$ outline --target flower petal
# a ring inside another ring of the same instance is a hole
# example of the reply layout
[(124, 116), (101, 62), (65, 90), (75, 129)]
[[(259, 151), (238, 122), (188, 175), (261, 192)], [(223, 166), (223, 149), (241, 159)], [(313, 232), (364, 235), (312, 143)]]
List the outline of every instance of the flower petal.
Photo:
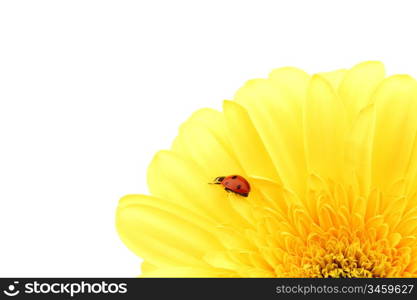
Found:
[(291, 67), (284, 67), (275, 69), (270, 73), (268, 78), (274, 86), (278, 87), (281, 93), (285, 95), (286, 98), (290, 98), (292, 103), (293, 102), (299, 106), (301, 106), (305, 98), (305, 93), (309, 83), (310, 77), (306, 72), (297, 68)]
[(324, 78), (327, 82), (329, 82), (334, 90), (337, 90), (339, 87), (344, 78), (347, 73), (347, 70), (345, 69), (341, 69), (337, 70), (329, 72), (321, 72), (317, 74)]
[(381, 62), (375, 61), (370, 61), (368, 62), (360, 63), (348, 71), (342, 82), (338, 91), (347, 111), (347, 116), (349, 121), (352, 122), (357, 118), (357, 115), (360, 111), (371, 103), (372, 95), (375, 89), (385, 76), (385, 71), (384, 66)]
[(172, 150), (183, 157), (191, 159), (200, 167), (207, 177), (206, 182), (208, 182), (219, 176), (225, 176), (233, 174), (239, 174), (244, 176), (245, 174), (238, 160), (235, 156), (228, 140), (227, 141), (225, 122), (223, 114), (214, 110), (204, 109), (195, 113), (181, 126), (179, 134), (174, 141), (172, 146)]
[(116, 216), (116, 226), (120, 236), (129, 248), (144, 259), (160, 265), (179, 265), (190, 264), (198, 266), (206, 266), (200, 259), (210, 251), (217, 251), (224, 248), (212, 234), (198, 226), (180, 217), (163, 210), (147, 205), (140, 201), (143, 196), (145, 199), (145, 203), (150, 200), (150, 197), (139, 195), (122, 197)]
[(137, 194), (131, 194), (123, 197), (119, 202), (119, 209), (123, 209), (131, 207), (138, 207), (141, 205), (152, 207), (165, 211), (177, 216), (181, 216), (183, 218), (187, 221), (203, 229), (210, 231), (219, 225), (206, 217), (200, 214), (196, 214), (190, 210), (185, 208), (181, 206), (157, 197)]
[(376, 116), (375, 133), (373, 147), (373, 156), (372, 171), (373, 184), (385, 192), (389, 191), (397, 181), (404, 178), (410, 164), (411, 155), (417, 130), (417, 82), (412, 78), (405, 75), (396, 75), (388, 78), (383, 81), (375, 92), (374, 100), (376, 109)]
[(278, 69), (271, 73), (269, 80), (252, 80), (246, 83), (235, 95), (235, 100), (246, 108), (254, 125), (260, 136), (272, 160), (277, 171), (285, 186), (302, 196), (305, 187), (306, 169), (304, 153), (304, 147), (302, 125), (302, 115), (301, 108), (306, 91), (305, 87), (308, 81), (308, 76), (303, 72), (293, 68)]
[(346, 141), (346, 175), (358, 179), (359, 193), (362, 195), (368, 196), (370, 192), (371, 187), (372, 156), (375, 119), (375, 105), (371, 104), (360, 111), (349, 132)]
[(347, 125), (345, 113), (342, 103), (335, 93), (330, 84), (322, 76), (314, 75), (309, 86), (304, 117), (304, 126), (306, 153), (308, 168), (310, 174), (315, 173), (326, 179), (331, 179), (340, 181), (344, 180), (344, 137), (347, 131)]
[(236, 277), (236, 273), (232, 272), (228, 270), (223, 270), (210, 267), (203, 268), (201, 267), (165, 267), (161, 268), (157, 268), (151, 271), (144, 271), (141, 275), (141, 277), (150, 278), (191, 278), (189, 277), (196, 278), (208, 278), (231, 277)]
[(221, 186), (209, 184), (213, 178), (208, 178), (198, 165), (191, 161), (186, 159), (171, 151), (160, 151), (155, 156), (148, 169), (148, 185), (151, 193), (155, 196), (184, 207), (199, 215), (205, 216), (211, 220), (220, 224), (233, 224), (242, 226), (246, 223), (242, 217), (236, 213), (229, 203), (228, 198), (228, 194)]
[(240, 105), (235, 102), (229, 101), (224, 101), (223, 107), (228, 129), (228, 137), (230, 140), (234, 152), (248, 176), (260, 176), (281, 182), (273, 165), (272, 161), (249, 116), (246, 110)]

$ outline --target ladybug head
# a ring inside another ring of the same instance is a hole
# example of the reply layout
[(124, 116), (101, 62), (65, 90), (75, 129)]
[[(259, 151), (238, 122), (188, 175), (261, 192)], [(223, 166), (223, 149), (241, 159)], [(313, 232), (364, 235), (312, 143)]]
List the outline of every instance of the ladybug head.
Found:
[(219, 176), (221, 177), (217, 177), (215, 178), (213, 183), (216, 184), (221, 184), (222, 182), (225, 178), (224, 176)]

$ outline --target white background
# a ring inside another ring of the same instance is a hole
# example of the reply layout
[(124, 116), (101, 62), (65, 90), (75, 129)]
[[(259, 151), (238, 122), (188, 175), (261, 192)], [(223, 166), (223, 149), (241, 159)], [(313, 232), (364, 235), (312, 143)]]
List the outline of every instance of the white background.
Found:
[(273, 67), (292, 65), (313, 72), (349, 67), (363, 60), (383, 60), (390, 72), (417, 75), (416, 10), (412, 1), (189, 1), (0, 1), (0, 276), (135, 276), (139, 274), (140, 260), (121, 243), (115, 231), (114, 217), (118, 199), (127, 193), (146, 193), (146, 168), (155, 152), (170, 146), (180, 124), (195, 110), (202, 107), (220, 108), (222, 99), (230, 99), (235, 91), (247, 79), (266, 76)]

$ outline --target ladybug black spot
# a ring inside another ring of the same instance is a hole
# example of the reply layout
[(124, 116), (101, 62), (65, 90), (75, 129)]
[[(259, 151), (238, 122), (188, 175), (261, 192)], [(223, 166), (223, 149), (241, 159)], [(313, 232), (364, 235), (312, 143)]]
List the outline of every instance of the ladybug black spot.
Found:
[(237, 187), (235, 188), (240, 189), (241, 187), (241, 185), (237, 185)]
[(232, 175), (232, 179), (236, 179), (237, 177), (235, 174), (233, 177)]

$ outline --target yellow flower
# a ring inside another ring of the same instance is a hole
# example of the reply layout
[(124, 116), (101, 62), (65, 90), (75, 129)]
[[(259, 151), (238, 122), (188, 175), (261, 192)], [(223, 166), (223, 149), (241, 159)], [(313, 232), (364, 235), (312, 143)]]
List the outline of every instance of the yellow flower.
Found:
[[(202, 109), (194, 113), (183, 125), (170, 150), (157, 153), (148, 170), (148, 183), (151, 195), (128, 195), (121, 199), (117, 210), (116, 225), (121, 238), (132, 251), (144, 259), (141, 276), (151, 277), (417, 277), (417, 82), (407, 75), (396, 75), (385, 78), (384, 66), (378, 62), (366, 62), (349, 69), (310, 76), (299, 69), (289, 67), (276, 69), (267, 78), (248, 81), (237, 93), (233, 101), (224, 101), (222, 112), (211, 109)], [(241, 175), (249, 181), (252, 189), (247, 198), (225, 191), (218, 185), (208, 185), (216, 176)]]

